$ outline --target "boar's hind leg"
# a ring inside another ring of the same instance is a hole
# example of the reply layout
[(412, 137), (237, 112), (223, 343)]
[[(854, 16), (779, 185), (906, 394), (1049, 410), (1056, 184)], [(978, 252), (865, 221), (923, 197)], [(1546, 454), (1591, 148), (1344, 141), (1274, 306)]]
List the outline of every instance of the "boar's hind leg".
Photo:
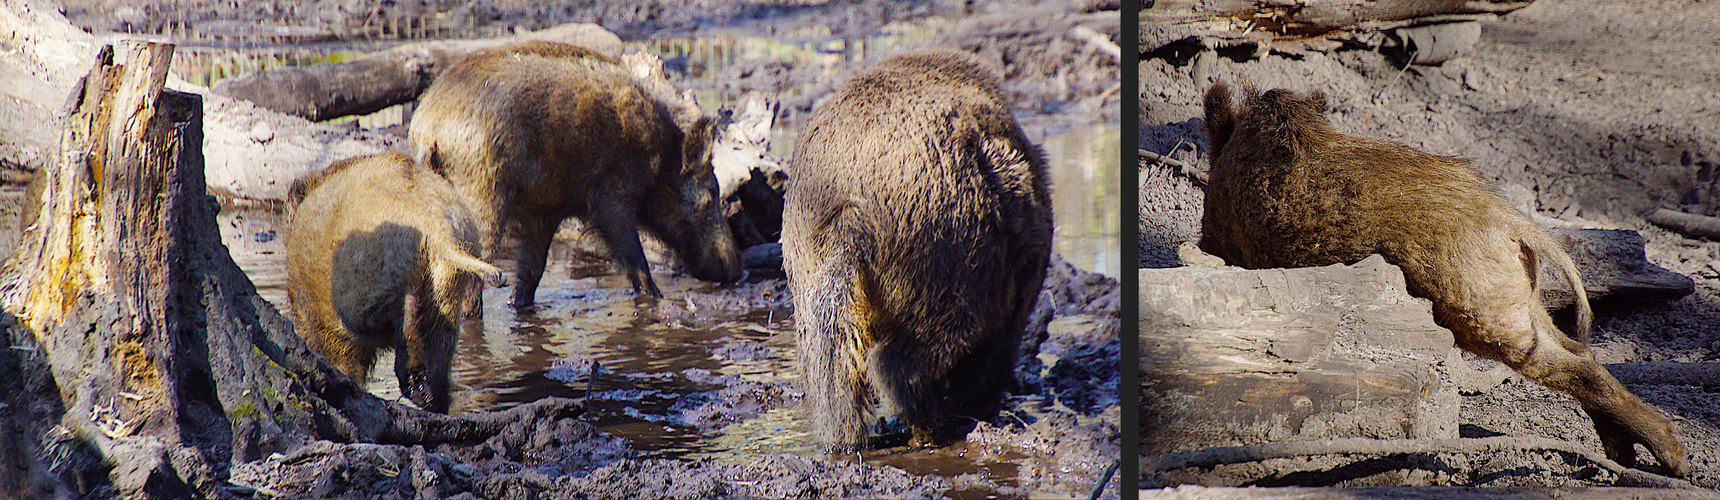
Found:
[(403, 334), (395, 350), (395, 372), (402, 394), (422, 409), (445, 414), (450, 404), (450, 367), (457, 334), (453, 318), (447, 317), (438, 305), (433, 291), (423, 289), (407, 296), (405, 301)]
[(635, 292), (661, 298), (663, 295), (651, 276), (649, 264), (645, 256), (638, 232), (637, 205), (630, 203), (610, 203), (598, 207), (592, 221), (598, 228), (612, 255), (627, 275)]
[(516, 308), (528, 308), (535, 303), (535, 293), (544, 271), (550, 246), (558, 225), (558, 221), (521, 221), (519, 229), (520, 246), (516, 255), (516, 283), (512, 305)]
[(1673, 434), (1671, 423), (1620, 384), (1584, 347), (1559, 332), (1548, 314), (1536, 307), (1531, 313), (1536, 331), (1514, 333), (1509, 342), (1496, 343), (1495, 346), (1511, 345), (1507, 352), (1481, 353), (1502, 361), (1517, 371), (1549, 387), (1573, 396), (1593, 421), (1608, 457), (1627, 466), (1635, 464), (1635, 443), (1643, 443), (1670, 473), (1683, 477), (1689, 470), (1687, 454)]
[(806, 378), (806, 397), (810, 404), (814, 433), (832, 446), (831, 453), (845, 453), (863, 446), (867, 428), (864, 421), (869, 395), (862, 379), (862, 366), (870, 311), (864, 301), (862, 285), (853, 258), (838, 249), (816, 271), (806, 297), (796, 299), (803, 310), (796, 311), (799, 335), (798, 344)]

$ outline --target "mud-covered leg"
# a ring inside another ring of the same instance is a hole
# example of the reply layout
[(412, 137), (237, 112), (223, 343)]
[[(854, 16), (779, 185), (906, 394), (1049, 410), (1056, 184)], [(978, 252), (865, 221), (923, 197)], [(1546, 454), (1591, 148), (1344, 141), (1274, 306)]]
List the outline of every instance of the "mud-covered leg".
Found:
[(805, 369), (806, 399), (810, 406), (814, 432), (832, 445), (831, 453), (847, 453), (863, 446), (867, 428), (865, 421), (867, 396), (861, 383), (862, 336), (863, 319), (855, 315), (866, 307), (861, 303), (859, 275), (852, 260), (844, 255), (833, 255), (816, 270), (802, 297), (798, 296), (796, 318), (800, 359)]
[(1524, 375), (1556, 390), (1567, 393), (1576, 399), (1593, 420), (1609, 457), (1624, 464), (1633, 464), (1635, 460), (1634, 444), (1641, 442), (1672, 475), (1684, 476), (1689, 473), (1688, 455), (1674, 435), (1670, 421), (1629, 391), (1590, 356), (1573, 353), (1562, 342), (1564, 336), (1554, 329), (1552, 319), (1541, 310), (1535, 319), (1536, 330), (1553, 334), (1531, 332), (1518, 338), (1534, 338), (1525, 345), (1519, 341), (1520, 348), (1501, 360)]
[(516, 257), (516, 282), (512, 305), (516, 308), (528, 308), (535, 303), (535, 292), (541, 279), (546, 265), (549, 248), (554, 236), (555, 226), (550, 224), (546, 229), (545, 224), (522, 224), (519, 231), (520, 246)]
[(622, 202), (601, 206), (593, 216), (593, 221), (597, 226), (611, 253), (628, 277), (635, 292), (641, 294), (648, 294), (653, 297), (662, 297), (662, 293), (655, 283), (650, 273), (649, 263), (646, 258), (639, 238), (636, 206)]
[(421, 290), (406, 297), (405, 322), (400, 346), (395, 350), (396, 374), (402, 393), (421, 408), (430, 411), (446, 413), (450, 403), (449, 389), (449, 373), (457, 332), (452, 318), (446, 316), (431, 297), (431, 290)]
[[(898, 412), (910, 429), (911, 435), (909, 446), (914, 447), (936, 446), (944, 441), (945, 417), (950, 416), (951, 400), (961, 398), (953, 394), (948, 379), (953, 360), (939, 355), (945, 352), (922, 348), (915, 339), (898, 337), (880, 340), (870, 351), (866, 365), (871, 386), (881, 393), (885, 401)], [(984, 388), (963, 386), (962, 391), (973, 390), (983, 392)], [(895, 336), (913, 336), (914, 332), (894, 332)]]

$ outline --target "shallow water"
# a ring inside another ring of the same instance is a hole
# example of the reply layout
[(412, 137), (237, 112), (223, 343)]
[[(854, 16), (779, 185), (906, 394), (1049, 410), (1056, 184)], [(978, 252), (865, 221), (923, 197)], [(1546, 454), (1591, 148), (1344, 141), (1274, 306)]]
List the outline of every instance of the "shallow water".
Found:
[[(766, 453), (812, 454), (818, 452), (799, 406), (800, 393), (791, 315), (782, 279), (759, 281), (721, 290), (711, 284), (657, 270), (655, 277), (666, 299), (636, 298), (618, 275), (583, 276), (584, 268), (569, 265), (565, 249), (557, 248), (539, 289), (537, 310), (521, 315), (507, 306), (511, 288), (486, 289), (483, 320), (465, 325), (455, 361), (456, 393), (451, 411), (464, 412), (511, 407), (549, 396), (588, 398), (589, 418), (604, 431), (626, 438), (645, 457), (696, 458), (741, 462)], [(1066, 116), (1064, 122), (1029, 126), (1030, 137), (1045, 149), (1053, 183), (1056, 251), (1079, 267), (1117, 276), (1120, 263), (1117, 235), (1120, 217), (1117, 125), (1095, 125)], [(287, 313), (281, 214), (264, 210), (227, 208), (219, 217), (223, 240), (264, 297)], [(677, 46), (674, 42), (629, 43), (628, 50), (648, 50), (667, 56), (688, 55), (704, 72), (758, 51), (790, 51), (807, 58), (859, 58), (914, 36), (898, 34), (892, 39), (783, 43), (757, 39)], [(308, 50), (254, 49), (254, 57), (204, 49), (180, 52), (180, 72), (204, 73), (194, 84), (239, 71), (348, 58), (359, 54), (350, 46), (331, 46)], [(1000, 486), (1014, 486), (1018, 463), (974, 459), (959, 445), (941, 449), (868, 453), (866, 461), (896, 466), (913, 473), (952, 476), (974, 473)], [(385, 398), (401, 399), (385, 355), (369, 381), (370, 390)], [(783, 126), (773, 131), (773, 153), (786, 161), (795, 131)], [(359, 121), (365, 127), (394, 125), (401, 118), (387, 110)], [(962, 499), (997, 496), (988, 488), (947, 492)], [(701, 96), (701, 104), (710, 109), (728, 99)], [(588, 377), (594, 360), (598, 376)], [(497, 262), (506, 271), (512, 263)]]

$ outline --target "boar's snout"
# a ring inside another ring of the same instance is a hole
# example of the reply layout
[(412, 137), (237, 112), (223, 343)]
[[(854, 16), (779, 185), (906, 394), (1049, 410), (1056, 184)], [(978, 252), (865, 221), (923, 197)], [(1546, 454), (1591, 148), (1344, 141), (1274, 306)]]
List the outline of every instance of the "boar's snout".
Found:
[(714, 231), (707, 244), (701, 245), (699, 250), (684, 258), (687, 272), (698, 279), (726, 284), (736, 282), (742, 277), (743, 267), (737, 245), (728, 230)]

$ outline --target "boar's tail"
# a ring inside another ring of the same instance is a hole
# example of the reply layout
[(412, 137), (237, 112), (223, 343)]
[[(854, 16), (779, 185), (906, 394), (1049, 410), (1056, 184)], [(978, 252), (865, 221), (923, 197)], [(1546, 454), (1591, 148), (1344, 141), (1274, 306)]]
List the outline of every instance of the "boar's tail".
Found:
[(456, 269), (477, 274), (488, 284), (493, 287), (499, 287), (503, 283), (501, 270), (496, 267), (461, 250), (463, 246), (451, 238), (441, 238), (447, 240), (430, 245), (436, 261), (444, 263)]
[[(1550, 235), (1546, 230), (1528, 221), (1522, 221), (1524, 226), (1520, 240), (1523, 248), (1531, 259), (1544, 259), (1551, 262), (1573, 289), (1578, 316), (1576, 324), (1574, 340), (1586, 345), (1590, 342), (1593, 313), (1588, 299), (1582, 278), (1571, 257)], [(1538, 276), (1531, 276), (1533, 281)]]
[(867, 427), (865, 420), (865, 396), (862, 392), (866, 351), (869, 343), (865, 337), (871, 311), (867, 310), (866, 298), (860, 295), (861, 277), (850, 249), (838, 249), (824, 261), (807, 291), (813, 299), (806, 310), (797, 316), (801, 360), (805, 369), (806, 397), (812, 407), (814, 430), (826, 443), (828, 453), (845, 453), (864, 447)]

